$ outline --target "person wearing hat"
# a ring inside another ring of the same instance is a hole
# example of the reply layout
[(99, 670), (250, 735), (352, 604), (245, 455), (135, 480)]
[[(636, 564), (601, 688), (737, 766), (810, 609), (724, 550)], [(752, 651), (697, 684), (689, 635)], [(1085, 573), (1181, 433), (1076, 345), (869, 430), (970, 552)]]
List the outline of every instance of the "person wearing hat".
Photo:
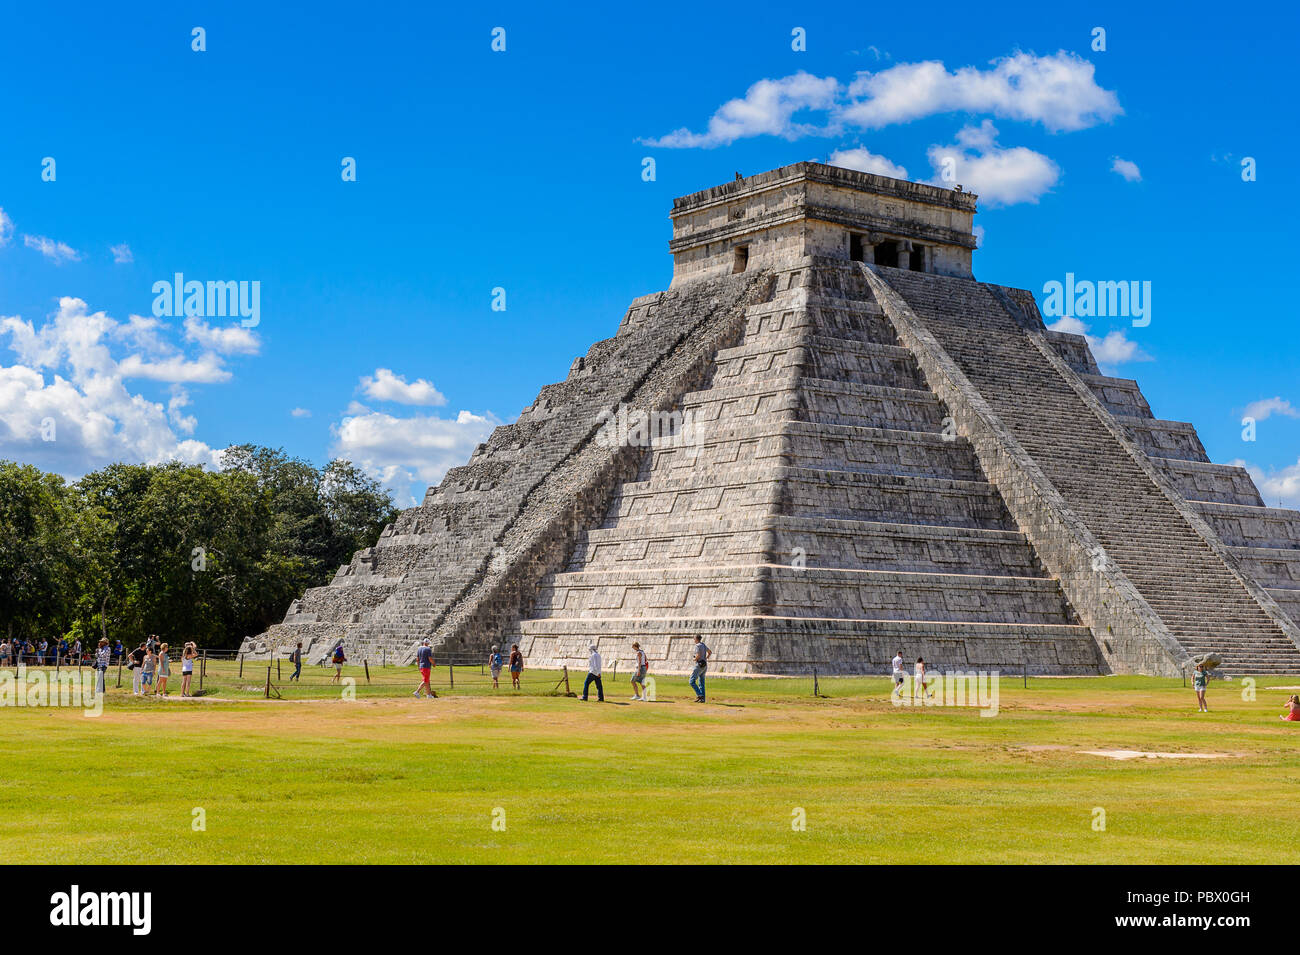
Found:
[(635, 669), (631, 682), (634, 693), (631, 700), (638, 701), (645, 701), (649, 698), (645, 695), (645, 681), (648, 668), (648, 658), (638, 642), (633, 641), (632, 645), (636, 660)]
[(492, 678), (492, 685), (495, 690), (499, 685), (499, 677), (502, 667), (502, 656), (497, 645), (493, 645), (489, 655), (488, 664)]
[(588, 701), (588, 693), (590, 685), (594, 682), (598, 693), (598, 701), (603, 703), (603, 686), (601, 678), (602, 661), (597, 647), (594, 643), (589, 646), (590, 655), (589, 660), (589, 671), (586, 678), (581, 699), (584, 701)]
[(1193, 679), (1193, 684), (1198, 704), (1198, 712), (1209, 712), (1206, 696), (1208, 677), (1208, 672), (1203, 662), (1198, 662), (1195, 667)]
[(430, 646), (429, 638), (424, 638), (417, 650), (417, 662), (421, 675), (421, 682), (413, 693), (413, 696), (420, 697), (422, 689), (429, 699), (436, 698), (437, 694), (432, 688), (430, 682), (431, 670), (434, 664), (433, 653)]

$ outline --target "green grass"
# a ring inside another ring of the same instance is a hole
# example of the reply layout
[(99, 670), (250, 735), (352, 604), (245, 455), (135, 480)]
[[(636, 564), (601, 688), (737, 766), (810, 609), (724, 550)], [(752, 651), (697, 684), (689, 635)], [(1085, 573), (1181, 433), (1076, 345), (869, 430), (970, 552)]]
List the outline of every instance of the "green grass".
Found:
[[(412, 700), (413, 669), (347, 671), (358, 682), (351, 702), (326, 683), (332, 672), (308, 667), (306, 686), (280, 687), (284, 700), (263, 701), (266, 667), (210, 664), (202, 698), (195, 701), (137, 699), (111, 688), (102, 716), (88, 719), (77, 709), (0, 708), (0, 849), (8, 862), (934, 862), (1294, 863), (1300, 860), (1300, 725), (1276, 720), (1286, 693), (1261, 680), (1257, 701), (1243, 700), (1240, 684), (1211, 683), (1212, 714), (1196, 714), (1193, 693), (1176, 681), (1135, 678), (1005, 680), (994, 719), (971, 709), (891, 706), (885, 678), (822, 679), (819, 700), (806, 679), (710, 679), (711, 703), (696, 705), (682, 677), (660, 677), (657, 703), (627, 705), (626, 673), (606, 684), (608, 705), (548, 695), (559, 674), (526, 671), (524, 694), (491, 690), (477, 668), (458, 669), (454, 692), (439, 667), (440, 700)], [(1223, 759), (1118, 761), (1079, 752), (1106, 749), (1231, 754)], [(1106, 810), (1106, 831), (1093, 831), (1093, 807)], [(206, 832), (190, 827), (196, 807), (206, 814)], [(806, 812), (806, 831), (791, 829), (795, 809)], [(505, 832), (491, 827), (497, 809), (504, 810)]]

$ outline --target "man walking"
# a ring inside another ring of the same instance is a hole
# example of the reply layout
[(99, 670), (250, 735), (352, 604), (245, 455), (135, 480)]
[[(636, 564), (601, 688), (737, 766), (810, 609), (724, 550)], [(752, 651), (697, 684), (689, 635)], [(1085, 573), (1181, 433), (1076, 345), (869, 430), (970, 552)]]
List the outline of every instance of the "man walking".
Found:
[(896, 654), (892, 661), (893, 693), (895, 697), (901, 700), (905, 681), (904, 666), (904, 660), (902, 656), (901, 649)]
[(705, 684), (705, 675), (709, 658), (712, 652), (703, 641), (699, 634), (695, 635), (694, 659), (695, 665), (690, 678), (690, 684), (697, 696), (696, 702), (701, 703), (706, 702)]
[(300, 678), (302, 662), (302, 643), (298, 642), (295, 649), (291, 653), (289, 657), (290, 662), (293, 663), (295, 668), (289, 679), (290, 682), (296, 681), (300, 682)]
[(589, 671), (585, 680), (581, 699), (587, 702), (590, 685), (594, 682), (598, 693), (598, 701), (603, 703), (603, 686), (601, 678), (602, 664), (601, 656), (595, 644), (591, 644), (589, 648), (590, 652), (589, 663)]
[(413, 696), (420, 697), (423, 690), (428, 699), (436, 698), (437, 694), (431, 687), (430, 678), (434, 660), (429, 639), (425, 637), (417, 650), (417, 664), (421, 674), (421, 682), (413, 692)]

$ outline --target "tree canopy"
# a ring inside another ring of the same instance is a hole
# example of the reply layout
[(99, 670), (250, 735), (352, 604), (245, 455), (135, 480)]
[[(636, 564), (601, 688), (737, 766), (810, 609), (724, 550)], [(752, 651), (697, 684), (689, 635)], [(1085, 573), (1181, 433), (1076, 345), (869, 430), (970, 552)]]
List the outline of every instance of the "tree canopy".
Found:
[(175, 643), (192, 638), (209, 647), (230, 647), (281, 619), (290, 602), (309, 587), (324, 584), (356, 550), (373, 545), (397, 512), (387, 491), (349, 461), (335, 460), (322, 469), (275, 449), (245, 445), (227, 448), (220, 471), (177, 463), (155, 465), (113, 464), (71, 483), (31, 466), (0, 459), (0, 617), (9, 636), (34, 640), (72, 633), (85, 639), (104, 634), (129, 644), (153, 632)]

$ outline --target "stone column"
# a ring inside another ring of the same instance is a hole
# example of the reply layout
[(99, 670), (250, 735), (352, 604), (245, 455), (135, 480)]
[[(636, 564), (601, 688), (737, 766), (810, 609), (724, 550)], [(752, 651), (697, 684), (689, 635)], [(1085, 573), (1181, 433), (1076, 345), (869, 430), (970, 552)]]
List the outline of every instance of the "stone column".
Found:
[(897, 243), (898, 251), (898, 268), (905, 270), (910, 267), (910, 257), (912, 246), (912, 242), (905, 240), (901, 240)]

